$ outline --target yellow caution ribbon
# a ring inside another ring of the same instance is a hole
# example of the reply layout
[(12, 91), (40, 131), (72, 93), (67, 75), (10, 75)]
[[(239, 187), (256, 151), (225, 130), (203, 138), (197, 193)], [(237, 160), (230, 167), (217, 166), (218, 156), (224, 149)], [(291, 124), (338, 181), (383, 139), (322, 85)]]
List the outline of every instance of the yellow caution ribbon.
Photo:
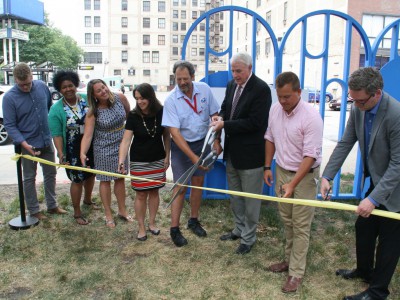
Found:
[[(189, 188), (194, 188), (209, 191), (251, 198), (267, 201), (272, 201), (300, 205), (309, 206), (339, 210), (356, 211), (357, 207), (358, 206), (336, 202), (313, 200), (304, 199), (282, 198), (258, 194), (249, 193), (237, 191), (225, 190), (214, 188), (202, 187), (187, 185), (182, 185)], [(79, 167), (62, 164), (60, 164), (29, 155), (16, 154), (11, 159), (15, 161), (22, 157), (23, 158), (38, 162), (44, 164), (75, 170), (115, 177), (154, 182), (154, 180), (128, 175), (103, 171), (84, 167)], [(370, 214), (393, 219), (400, 220), (400, 214), (392, 212), (375, 209)], [(166, 184), (174, 184), (170, 183), (166, 182)]]

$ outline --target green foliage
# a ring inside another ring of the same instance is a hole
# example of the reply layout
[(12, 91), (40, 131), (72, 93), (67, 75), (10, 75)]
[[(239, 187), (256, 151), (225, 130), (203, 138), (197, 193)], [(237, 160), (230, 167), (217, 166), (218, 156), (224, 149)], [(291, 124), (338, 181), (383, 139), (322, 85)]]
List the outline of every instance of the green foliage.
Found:
[(78, 64), (81, 60), (84, 51), (77, 45), (76, 41), (69, 36), (63, 35), (61, 31), (51, 26), (23, 25), (20, 29), (29, 33), (30, 40), (25, 42), (20, 42), (20, 61), (29, 62), (34, 62), (38, 64), (48, 61), (52, 62), (57, 67), (65, 69), (77, 69)]

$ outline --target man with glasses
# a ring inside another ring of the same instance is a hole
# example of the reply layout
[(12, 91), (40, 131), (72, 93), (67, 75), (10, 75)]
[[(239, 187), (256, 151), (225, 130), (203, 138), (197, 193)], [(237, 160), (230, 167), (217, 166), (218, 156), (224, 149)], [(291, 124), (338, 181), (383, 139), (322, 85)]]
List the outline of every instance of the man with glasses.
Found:
[[(19, 63), (13, 70), (14, 79), (16, 84), (4, 96), (3, 101), (4, 125), (15, 145), (21, 145), (22, 153), (39, 157), (54, 162), (55, 160), (54, 150), (48, 124), (48, 113), (49, 109), (52, 104), (50, 91), (44, 82), (37, 80), (33, 80), (31, 69), (26, 63)], [(22, 159), (24, 196), (30, 215), (42, 220), (48, 218), (40, 212), (35, 183), (36, 179), (37, 163), (26, 159)], [(43, 171), (45, 196), (47, 207), (47, 212), (51, 214), (64, 214), (67, 212), (57, 206), (55, 191), (56, 175), (56, 167), (43, 164), (42, 167)]]
[(394, 212), (400, 212), (400, 107), (400, 103), (383, 90), (383, 80), (379, 71), (371, 67), (366, 67), (358, 70), (351, 74), (348, 84), (349, 90), (349, 96), (354, 102), (344, 134), (334, 150), (323, 173), (321, 181), (321, 195), (326, 196), (330, 186), (329, 181), (332, 180), (356, 142), (359, 142), (363, 163), (365, 182), (371, 182), (364, 198), (359, 204), (356, 210), (358, 217), (355, 225), (356, 231), (356, 248), (357, 266), (354, 270), (338, 269), (335, 274), (346, 279), (360, 279), (370, 284), (368, 289), (358, 294), (344, 297), (343, 299), (363, 300), (374, 299), (386, 299), (389, 294), (388, 287), (398, 262), (400, 254), (400, 221), (370, 214), (373, 209), (377, 209)]

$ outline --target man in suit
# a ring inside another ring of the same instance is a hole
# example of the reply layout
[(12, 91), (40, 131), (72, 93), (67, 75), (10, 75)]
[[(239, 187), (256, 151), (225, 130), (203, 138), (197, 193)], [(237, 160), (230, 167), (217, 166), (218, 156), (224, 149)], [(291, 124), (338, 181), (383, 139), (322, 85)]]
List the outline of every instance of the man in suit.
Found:
[[(224, 157), (226, 164), (228, 186), (230, 190), (261, 194), (263, 189), (263, 171), (265, 146), (263, 137), (268, 123), (268, 115), (271, 104), (271, 92), (269, 86), (262, 80), (252, 73), (252, 57), (246, 53), (236, 53), (231, 59), (231, 68), (233, 79), (228, 83), (224, 99), (218, 116), (213, 117), (213, 125), (217, 131), (224, 128), (225, 132)], [(249, 253), (256, 240), (256, 229), (259, 217), (261, 202), (260, 200), (232, 195), (230, 199), (236, 227), (229, 233), (222, 235), (220, 239), (224, 241), (241, 239), (240, 244), (236, 251), (237, 255)]]
[(354, 102), (344, 134), (334, 150), (321, 178), (321, 194), (326, 195), (329, 189), (329, 181), (332, 180), (354, 145), (358, 140), (363, 160), (364, 174), (365, 179), (369, 178), (370, 185), (365, 197), (359, 204), (356, 210), (358, 217), (355, 225), (356, 231), (356, 249), (357, 265), (355, 270), (338, 269), (335, 274), (346, 279), (361, 279), (369, 284), (369, 288), (358, 294), (344, 297), (343, 299), (363, 300), (374, 299), (386, 299), (389, 294), (388, 287), (400, 256), (400, 221), (392, 219), (371, 215), (372, 209), (378, 209), (400, 213), (400, 103), (395, 99), (383, 91), (383, 80), (379, 71), (371, 67), (366, 67), (358, 70), (351, 74), (348, 82), (349, 90), (349, 96)]
[[(294, 72), (283, 72), (277, 76), (275, 83), (276, 90), (279, 102), (273, 105), (270, 112), (268, 128), (265, 135), (266, 143), (265, 166), (264, 179), (267, 185), (271, 186), (273, 181), (272, 173), (270, 169), (274, 155), (276, 156), (276, 172), (275, 193), (281, 197), (303, 199), (315, 199), (320, 165), (322, 157), (323, 122), (319, 113), (306, 102), (301, 100), (300, 80)], [(315, 209), (314, 207), (287, 203), (278, 203), (278, 209), (284, 225), (286, 242), (285, 251), (285, 260), (271, 265), (268, 269), (273, 272), (289, 272), (286, 281), (282, 287), (284, 293), (296, 292), (300, 285), (305, 274), (307, 253), (309, 245), (311, 226)]]

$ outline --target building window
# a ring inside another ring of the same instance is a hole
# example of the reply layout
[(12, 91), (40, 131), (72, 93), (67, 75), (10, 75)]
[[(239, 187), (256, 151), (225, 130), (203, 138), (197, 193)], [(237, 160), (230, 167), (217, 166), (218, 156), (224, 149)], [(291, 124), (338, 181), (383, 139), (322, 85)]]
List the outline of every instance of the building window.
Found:
[(114, 75), (119, 76), (117, 75), (121, 75), (121, 69), (115, 69), (114, 71)]
[(91, 33), (85, 33), (85, 44), (91, 44)]
[(222, 45), (223, 43), (223, 36), (220, 36), (219, 39), (219, 44)]
[(129, 70), (128, 68), (128, 76), (135, 76), (135, 69), (133, 69), (132, 66)]
[(271, 51), (271, 42), (270, 38), (266, 38), (265, 41), (265, 55), (268, 56)]
[(142, 56), (142, 62), (145, 63), (150, 63), (150, 51), (143, 51)]
[(179, 4), (179, 0), (173, 0), (173, 6), (178, 6)]
[[(200, 7), (205, 7), (205, 0), (200, 0)], [(222, 3), (221, 6), (223, 5)]]
[(288, 7), (288, 3), (286, 2), (284, 2), (284, 10), (283, 19), (283, 23), (285, 26), (287, 19)]
[(151, 71), (149, 70), (143, 70), (143, 76), (150, 76), (151, 75)]
[(122, 34), (121, 37), (121, 44), (124, 45), (128, 45), (128, 34)]
[(143, 45), (150, 45), (150, 35), (143, 35)]
[(219, 32), (223, 32), (224, 27), (223, 24), (220, 24), (219, 30), (221, 31)]
[(257, 0), (257, 7), (260, 7), (261, 5), (261, 0)]
[(159, 51), (153, 51), (152, 54), (152, 63), (159, 63)]
[(200, 31), (205, 31), (205, 23), (200, 23)]
[(165, 45), (165, 35), (158, 35), (158, 45)]
[(94, 10), (100, 10), (100, 0), (94, 0)]
[(180, 38), (180, 42), (183, 43), (185, 38), (185, 35), (181, 35)]
[(158, 28), (161, 29), (165, 29), (165, 25), (166, 23), (165, 18), (159, 18), (158, 21)]
[(173, 24), (172, 29), (174, 31), (178, 31), (178, 22), (173, 22), (172, 26)]
[(175, 55), (179, 55), (178, 48), (179, 47), (173, 47), (172, 50), (172, 54)]
[(178, 43), (178, 35), (173, 35), (172, 38), (172, 42), (174, 43)]
[(125, 63), (128, 62), (128, 51), (124, 50), (125, 51), (121, 51), (121, 62)]
[(85, 16), (85, 20), (84, 18), (85, 23), (85, 27), (91, 27), (91, 17), (89, 16)]
[(84, 59), (83, 63), (92, 64), (102, 64), (102, 52), (85, 52), (84, 55)]
[(84, 9), (87, 10), (91, 10), (91, 0), (85, 0), (84, 3)]
[(192, 5), (193, 7), (197, 7), (198, 5), (198, 0), (192, 0)]
[(192, 35), (192, 42), (193, 44), (197, 44), (197, 35)]
[(191, 56), (197, 56), (197, 48), (192, 48), (191, 51)]
[[(370, 15), (366, 14), (362, 16), (362, 25), (372, 45), (373, 42), (384, 27), (388, 25), (394, 21), (398, 20), (398, 17), (378, 15)], [(386, 34), (379, 45), (379, 48), (390, 49), (392, 45), (392, 34)], [(376, 62), (376, 67), (381, 67), (380, 63)], [(364, 47), (364, 45), (361, 41), (361, 47)], [(376, 60), (380, 57), (377, 55)], [(400, 42), (399, 47), (400, 49)]]
[(205, 54), (205, 49), (203, 48), (199, 48), (199, 56), (204, 56)]
[(121, 0), (121, 10), (123, 11), (127, 11), (128, 9), (128, 0)]
[(94, 33), (94, 44), (101, 44), (101, 34), (99, 33)]
[(166, 5), (165, 1), (158, 1), (158, 12), (165, 12), (166, 10)]
[(201, 35), (199, 37), (199, 43), (201, 44), (205, 44), (205, 36)]
[(173, 18), (176, 18), (177, 19), (179, 15), (178, 12), (178, 10), (173, 10)]
[(186, 6), (186, 0), (181, 0), (181, 4), (182, 6)]
[(186, 19), (186, 10), (181, 10), (181, 19)]
[(197, 11), (192, 11), (192, 17), (193, 19), (197, 19), (198, 13)]
[(256, 44), (256, 57), (258, 58), (260, 54), (260, 41), (257, 41)]
[(101, 27), (101, 25), (100, 16), (94, 16), (94, 27)]
[(268, 11), (266, 14), (266, 19), (265, 19), (268, 24), (271, 25), (271, 11)]
[(150, 1), (143, 1), (143, 12), (150, 12)]
[(181, 24), (181, 29), (182, 31), (186, 31), (186, 24), (187, 23), (183, 22)]
[(121, 27), (123, 28), (127, 28), (128, 26), (128, 18), (126, 17), (122, 17), (121, 20)]
[(150, 18), (143, 18), (143, 28), (150, 28)]

